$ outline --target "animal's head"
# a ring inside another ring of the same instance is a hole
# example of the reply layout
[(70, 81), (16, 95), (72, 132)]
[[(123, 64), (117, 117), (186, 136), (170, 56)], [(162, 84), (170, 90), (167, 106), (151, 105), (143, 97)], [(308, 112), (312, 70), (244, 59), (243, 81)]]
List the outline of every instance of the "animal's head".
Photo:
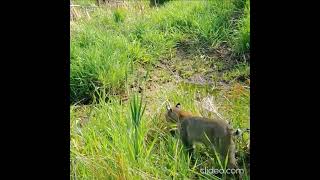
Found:
[(180, 103), (177, 103), (176, 106), (172, 107), (171, 108), (168, 104), (167, 107), (167, 111), (165, 117), (166, 115), (166, 120), (170, 122), (174, 122), (172, 123), (178, 122), (180, 118), (181, 108), (181, 107)]
[(178, 103), (173, 107), (169, 107), (171, 106), (167, 105), (167, 109), (166, 116), (167, 121), (175, 123), (176, 122), (178, 122), (184, 118), (192, 116), (192, 114), (193, 113), (184, 111), (181, 109), (181, 105), (182, 104)]

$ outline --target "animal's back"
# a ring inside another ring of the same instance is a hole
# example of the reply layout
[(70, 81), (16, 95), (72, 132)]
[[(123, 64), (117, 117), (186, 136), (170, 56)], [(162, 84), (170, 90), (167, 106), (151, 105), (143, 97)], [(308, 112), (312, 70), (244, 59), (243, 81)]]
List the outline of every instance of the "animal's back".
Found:
[(198, 141), (203, 141), (205, 134), (207, 135), (209, 139), (216, 138), (220, 138), (225, 137), (231, 134), (231, 128), (229, 124), (223, 120), (217, 119), (211, 119), (200, 117), (186, 117), (188, 118), (184, 118), (181, 122), (181, 127), (186, 128), (188, 133), (189, 133), (190, 138), (195, 140)]

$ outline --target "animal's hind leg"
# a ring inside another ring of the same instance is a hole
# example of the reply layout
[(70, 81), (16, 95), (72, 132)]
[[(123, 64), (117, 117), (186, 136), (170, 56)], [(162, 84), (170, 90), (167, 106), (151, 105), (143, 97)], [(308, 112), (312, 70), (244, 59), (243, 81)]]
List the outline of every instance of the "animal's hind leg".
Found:
[(222, 164), (223, 166), (224, 164), (225, 156), (224, 156), (225, 154), (220, 152), (224, 152), (223, 151), (221, 147), (224, 146), (221, 143), (221, 139), (217, 138), (212, 138), (211, 140), (206, 142), (207, 147), (211, 147), (212, 151), (213, 154), (214, 152), (214, 158), (218, 160), (219, 159)]
[(224, 161), (226, 157), (228, 154), (228, 168), (234, 169), (238, 168), (238, 167), (235, 156), (235, 151), (236, 149), (234, 141), (230, 138), (232, 137), (226, 137), (222, 144), (223, 144), (222, 146), (221, 153), (223, 157), (223, 159)]

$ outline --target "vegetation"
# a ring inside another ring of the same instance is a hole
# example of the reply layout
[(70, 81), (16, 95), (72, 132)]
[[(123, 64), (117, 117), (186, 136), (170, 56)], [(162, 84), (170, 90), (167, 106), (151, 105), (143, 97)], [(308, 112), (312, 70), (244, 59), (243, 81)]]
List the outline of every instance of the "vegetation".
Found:
[[(224, 1), (214, 0), (208, 1), (169, 1), (157, 7), (149, 6), (149, 1), (126, 1), (125, 5), (118, 7), (109, 6), (96, 8), (90, 13), (90, 17), (83, 16), (71, 23), (71, 71), (70, 82), (71, 92), (70, 96), (71, 130), (70, 150), (71, 154), (71, 179), (104, 179), (108, 177), (115, 179), (165, 179), (169, 178), (178, 179), (182, 178), (221, 179), (221, 175), (199, 173), (201, 168), (220, 167), (214, 159), (214, 153), (199, 144), (196, 148), (196, 164), (191, 163), (184, 150), (180, 141), (169, 133), (169, 126), (163, 115), (165, 111), (165, 103), (170, 102), (172, 106), (179, 101), (183, 108), (192, 112), (197, 115), (212, 117), (218, 115), (212, 109), (218, 110), (218, 114), (231, 121), (235, 128), (249, 128), (250, 72), (250, 0), (228, 0)], [(244, 179), (249, 179), (249, 167), (248, 154), (245, 148), (249, 138), (249, 134), (244, 134), (242, 138), (237, 139), (239, 162), (241, 168), (245, 169)], [(89, 5), (96, 1), (73, 1), (74, 4)], [(208, 99), (213, 107), (207, 106)]]

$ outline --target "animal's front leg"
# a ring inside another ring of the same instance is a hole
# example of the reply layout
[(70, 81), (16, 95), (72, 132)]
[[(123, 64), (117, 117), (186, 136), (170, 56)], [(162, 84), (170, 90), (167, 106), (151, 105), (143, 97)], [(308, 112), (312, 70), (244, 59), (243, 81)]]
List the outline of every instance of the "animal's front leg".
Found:
[(191, 159), (193, 162), (194, 158), (194, 150), (192, 141), (189, 138), (188, 133), (186, 129), (186, 127), (182, 126), (181, 125), (180, 132), (180, 136), (183, 144), (190, 158), (191, 155)]

